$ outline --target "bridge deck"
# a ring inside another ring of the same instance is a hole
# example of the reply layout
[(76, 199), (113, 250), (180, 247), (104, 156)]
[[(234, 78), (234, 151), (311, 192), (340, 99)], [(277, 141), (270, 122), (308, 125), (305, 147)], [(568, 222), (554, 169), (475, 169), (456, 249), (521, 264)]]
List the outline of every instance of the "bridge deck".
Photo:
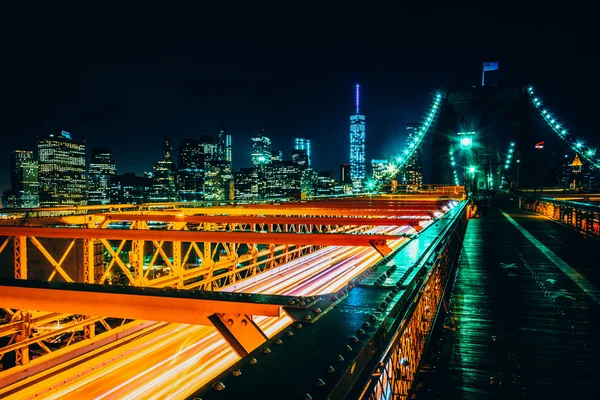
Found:
[[(468, 226), (453, 292), (443, 329), (431, 344), (418, 387), (417, 398), (510, 398), (514, 397), (551, 398), (591, 398), (600, 393), (600, 309), (597, 289), (600, 285), (599, 239), (586, 237), (569, 228), (534, 214), (515, 210), (506, 212), (523, 230), (518, 229), (500, 210), (492, 210), (481, 218), (471, 220)], [(524, 231), (534, 238), (532, 242)], [(586, 278), (586, 282), (577, 273)]]

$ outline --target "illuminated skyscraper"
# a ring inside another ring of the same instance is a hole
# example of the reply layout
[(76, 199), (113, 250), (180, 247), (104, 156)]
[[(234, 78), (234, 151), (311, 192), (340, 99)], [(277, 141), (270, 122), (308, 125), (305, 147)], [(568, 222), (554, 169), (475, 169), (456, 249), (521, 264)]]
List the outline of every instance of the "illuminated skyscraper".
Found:
[(204, 192), (204, 200), (212, 201), (234, 200), (233, 185), (233, 175), (231, 169), (231, 163), (224, 161), (211, 161), (205, 169), (203, 190)]
[(225, 127), (223, 123), (221, 123), (219, 129), (217, 137), (216, 150), (216, 156), (215, 160), (220, 160), (218, 161), (226, 160), (227, 142), (227, 135)]
[(231, 163), (232, 161), (232, 136), (228, 134), (226, 135), (225, 148), (225, 160)]
[(87, 177), (88, 181), (88, 204), (93, 205), (106, 204), (110, 204), (110, 185), (111, 177), (116, 174), (116, 168), (112, 151), (111, 149), (100, 147), (94, 147), (92, 150), (92, 154)]
[(271, 151), (271, 162), (278, 161), (283, 161), (283, 156), (282, 151), (278, 150), (275, 150)]
[[(423, 181), (423, 175), (420, 161), (421, 147), (419, 147), (407, 161), (404, 166), (403, 170), (402, 183), (409, 185), (414, 189), (418, 189), (418, 186), (422, 185)], [(417, 133), (421, 128), (421, 123), (406, 123), (407, 144), (410, 145), (416, 137)]]
[(316, 193), (317, 196), (330, 196), (334, 194), (334, 188), (335, 184), (334, 171), (322, 171), (317, 174)]
[(177, 200), (175, 181), (175, 165), (172, 159), (172, 145), (171, 140), (166, 136), (163, 143), (163, 158), (154, 166), (152, 176), (152, 188), (149, 196), (148, 201), (153, 202), (172, 202)]
[(240, 170), (234, 173), (235, 200), (256, 200), (264, 197), (266, 187), (264, 177), (259, 168), (241, 168)]
[(45, 207), (67, 205), (87, 205), (87, 197), (86, 167), (85, 152), (85, 144), (73, 141), (69, 132), (62, 131), (58, 134), (52, 134), (38, 139), (39, 165), (39, 180), (40, 206)]
[(253, 165), (263, 165), (267, 164), (271, 162), (271, 141), (268, 137), (264, 136), (264, 128), (258, 135), (251, 138), (252, 146), (251, 160)]
[(378, 159), (373, 159), (371, 162), (372, 172), (372, 179), (378, 182), (383, 182), (388, 175), (388, 160)]
[(310, 167), (311, 165), (311, 153), (312, 155), (311, 146), (311, 139), (308, 137), (300, 137), (294, 139), (294, 150), (302, 150), (306, 151), (307, 159), (307, 166)]
[(302, 170), (301, 181), (301, 189), (302, 197), (307, 197), (314, 196), (316, 193), (318, 174), (314, 169), (310, 168), (306, 168)]
[(301, 198), (301, 185), (302, 171), (298, 165), (290, 161), (276, 161), (264, 167), (266, 184), (265, 197), (270, 198)]
[(296, 164), (302, 169), (305, 169), (309, 167), (308, 165), (309, 161), (308, 157), (307, 150), (301, 149), (296, 149), (292, 150), (292, 161)]
[(148, 196), (151, 192), (152, 184), (152, 180), (146, 176), (139, 177), (132, 173), (126, 173), (122, 175), (115, 175), (111, 177), (110, 200), (111, 204), (141, 204), (149, 202)]
[(39, 207), (39, 199), (38, 164), (34, 159), (33, 152), (25, 150), (16, 150), (11, 153), (10, 165), (11, 163), (11, 193), (13, 200), (5, 206), (12, 208), (34, 208)]
[(350, 165), (348, 164), (343, 164), (341, 165), (340, 166), (340, 182), (344, 184), (348, 184), (351, 183), (350, 170)]
[(203, 156), (203, 164), (204, 164), (203, 168), (206, 169), (211, 161), (218, 161), (217, 146), (214, 142), (212, 135), (202, 135), (199, 140), (199, 145), (201, 149)]
[(350, 174), (354, 191), (358, 192), (362, 191), (363, 183), (366, 176), (365, 161), (365, 145), (366, 125), (365, 116), (361, 114), (359, 109), (360, 99), (360, 85), (356, 84), (356, 113), (350, 116)]
[(198, 201), (203, 200), (204, 159), (204, 155), (203, 150), (197, 140), (189, 139), (185, 139), (179, 149), (177, 176), (177, 187), (178, 197), (180, 201)]

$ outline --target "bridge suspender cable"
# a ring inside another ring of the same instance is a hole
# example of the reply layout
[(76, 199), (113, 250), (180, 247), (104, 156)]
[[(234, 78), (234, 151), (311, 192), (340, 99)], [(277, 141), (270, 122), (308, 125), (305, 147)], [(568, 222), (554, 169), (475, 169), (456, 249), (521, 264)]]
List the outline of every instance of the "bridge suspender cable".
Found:
[(454, 153), (453, 147), (451, 145), (450, 148), (449, 152), (450, 160), (450, 164), (452, 168), (453, 172), (453, 178), (455, 186), (459, 186), (459, 182), (457, 173), (456, 168), (456, 164), (453, 153)]
[(510, 142), (510, 143), (505, 162), (500, 172), (501, 178), (501, 186), (503, 186), (507, 183), (507, 173), (511, 165), (512, 157), (514, 156), (515, 146), (515, 142)]
[(542, 117), (550, 128), (562, 139), (578, 154), (591, 164), (592, 168), (600, 168), (600, 159), (595, 159), (596, 149), (585, 145), (585, 144), (581, 139), (573, 140), (571, 136), (558, 120), (546, 109), (542, 108), (542, 103), (538, 96), (534, 95), (534, 88), (529, 85), (527, 92), (533, 104)]
[[(441, 107), (441, 102), (443, 93), (442, 91), (438, 91), (434, 94), (432, 103), (428, 111), (420, 128), (416, 133), (412, 141), (408, 142), (395, 158), (395, 162), (390, 162), (387, 169), (388, 175), (384, 182), (392, 179), (403, 169), (405, 165), (412, 157), (421, 145), (424, 138), (429, 129), (432, 125)], [(379, 190), (383, 184), (379, 184), (378, 188)]]

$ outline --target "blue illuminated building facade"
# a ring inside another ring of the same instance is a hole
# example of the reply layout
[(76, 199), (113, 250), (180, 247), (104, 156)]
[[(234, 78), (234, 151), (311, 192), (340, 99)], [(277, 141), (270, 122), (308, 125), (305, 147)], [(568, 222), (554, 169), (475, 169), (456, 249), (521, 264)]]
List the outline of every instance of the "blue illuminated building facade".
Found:
[(307, 137), (299, 137), (294, 139), (294, 150), (303, 150), (306, 152), (307, 158), (307, 166), (310, 167), (311, 165), (311, 139)]
[(365, 159), (365, 147), (366, 125), (365, 116), (360, 114), (359, 108), (360, 100), (360, 85), (356, 84), (356, 113), (350, 116), (350, 175), (352, 182), (354, 192), (362, 192), (363, 182), (366, 176)]

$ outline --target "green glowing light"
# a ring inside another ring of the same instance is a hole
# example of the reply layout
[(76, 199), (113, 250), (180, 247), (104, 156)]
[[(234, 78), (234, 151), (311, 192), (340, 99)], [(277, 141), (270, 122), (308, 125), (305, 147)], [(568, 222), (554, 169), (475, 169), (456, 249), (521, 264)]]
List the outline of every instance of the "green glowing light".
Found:
[(467, 148), (471, 147), (472, 143), (472, 142), (471, 138), (467, 137), (463, 137), (461, 140), (461, 147), (466, 148)]

